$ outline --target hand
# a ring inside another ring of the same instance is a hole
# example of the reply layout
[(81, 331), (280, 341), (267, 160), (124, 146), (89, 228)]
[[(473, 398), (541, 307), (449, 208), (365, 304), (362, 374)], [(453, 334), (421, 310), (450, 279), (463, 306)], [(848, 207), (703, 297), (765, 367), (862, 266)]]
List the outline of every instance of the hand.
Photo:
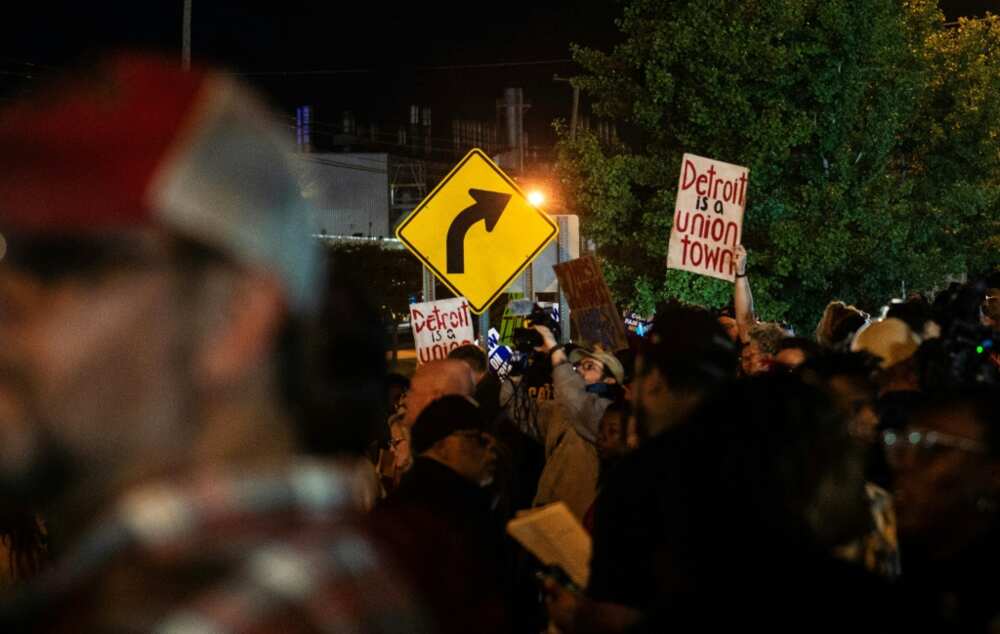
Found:
[(546, 578), (543, 583), (543, 590), (549, 618), (563, 632), (573, 632), (580, 597), (566, 589), (551, 578)]
[(734, 250), (734, 258), (736, 262), (736, 271), (738, 275), (745, 275), (747, 263), (747, 252), (741, 243)]
[(538, 332), (542, 336), (543, 342), (542, 346), (535, 349), (541, 352), (548, 352), (557, 345), (557, 343), (553, 334), (550, 329), (545, 326), (535, 325), (531, 327)]

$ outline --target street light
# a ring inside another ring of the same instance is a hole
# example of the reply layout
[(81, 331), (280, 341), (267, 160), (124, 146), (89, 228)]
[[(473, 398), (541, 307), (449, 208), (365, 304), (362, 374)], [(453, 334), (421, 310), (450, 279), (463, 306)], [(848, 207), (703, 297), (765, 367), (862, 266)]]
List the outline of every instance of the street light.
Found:
[(544, 203), (546, 199), (545, 195), (542, 191), (538, 190), (534, 190), (529, 192), (527, 196), (529, 203), (535, 207), (541, 207)]

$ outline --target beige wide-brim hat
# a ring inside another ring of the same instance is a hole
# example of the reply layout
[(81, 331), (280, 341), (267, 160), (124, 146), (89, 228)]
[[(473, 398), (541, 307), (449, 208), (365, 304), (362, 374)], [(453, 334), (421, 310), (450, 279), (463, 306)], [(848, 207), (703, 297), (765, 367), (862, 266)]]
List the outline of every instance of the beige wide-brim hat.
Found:
[(920, 345), (920, 339), (909, 327), (905, 322), (896, 318), (888, 318), (881, 321), (873, 322), (857, 332), (851, 344), (851, 351), (864, 351), (880, 358), (880, 364), (883, 370), (911, 357)]
[(620, 385), (624, 382), (624, 369), (622, 364), (613, 354), (599, 349), (591, 350), (584, 348), (575, 348), (570, 355), (569, 359), (572, 364), (576, 364), (585, 357), (589, 357), (601, 361)]

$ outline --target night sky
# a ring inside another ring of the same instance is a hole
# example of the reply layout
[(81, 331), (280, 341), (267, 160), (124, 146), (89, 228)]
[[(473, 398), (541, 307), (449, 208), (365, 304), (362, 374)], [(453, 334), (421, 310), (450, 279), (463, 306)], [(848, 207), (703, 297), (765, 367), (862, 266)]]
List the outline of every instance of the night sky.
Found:
[[(552, 81), (553, 74), (572, 75), (578, 68), (567, 60), (571, 41), (606, 49), (619, 37), (612, 20), (619, 14), (619, 2), (554, 1), (465, 4), (433, 2), (389, 3), (363, 2), (193, 0), (193, 53), (195, 60), (221, 63), (242, 74), (267, 93), (278, 106), (291, 113), (297, 105), (313, 104), (318, 125), (337, 125), (344, 109), (354, 111), (360, 123), (371, 120), (388, 124), (405, 118), (410, 104), (430, 105), (434, 111), (434, 136), (447, 136), (450, 117), (494, 120), (495, 102), (506, 86), (521, 86), (532, 105), (525, 118), (531, 144), (546, 144), (553, 140), (549, 124), (556, 116), (568, 117), (571, 103), (570, 86)], [(19, 3), (20, 9), (5, 8), (0, 27), (0, 94), (10, 96), (53, 69), (65, 68), (105, 49), (138, 46), (179, 56), (183, 1), (179, 0)], [(941, 2), (948, 17), (979, 15), (988, 7), (997, 8), (997, 0), (953, 0)], [(336, 73), (295, 74), (320, 70)]]

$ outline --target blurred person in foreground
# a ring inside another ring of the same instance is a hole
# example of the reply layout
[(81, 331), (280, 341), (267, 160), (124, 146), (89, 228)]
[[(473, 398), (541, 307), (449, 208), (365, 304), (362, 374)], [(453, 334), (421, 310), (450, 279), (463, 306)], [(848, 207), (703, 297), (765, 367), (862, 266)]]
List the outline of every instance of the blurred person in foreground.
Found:
[(1000, 626), (1000, 603), (994, 578), (1000, 563), (1000, 393), (996, 387), (972, 386), (962, 390), (926, 394), (905, 428), (885, 431), (883, 440), (894, 474), (903, 567), (903, 588), (910, 604), (926, 606), (937, 620), (926, 623), (929, 631), (996, 632)]
[(252, 631), (315, 632), (341, 628), (364, 632), (426, 631), (416, 600), (356, 515), (356, 502), (370, 494), (370, 483), (353, 464), (297, 458), (298, 432), (303, 431), (311, 362), (305, 341), (316, 314), (320, 266), (304, 223), (308, 215), (283, 142), (258, 100), (227, 76), (202, 69), (183, 73), (173, 63), (141, 56), (122, 56), (71, 77), (0, 114), (0, 226), (7, 248), (0, 265), (0, 399), (9, 403), (0, 424), (0, 485), (5, 496), (20, 496), (40, 508), (59, 554), (54, 568), (4, 611), (4, 631)]
[[(580, 618), (602, 624), (611, 631), (633, 622), (655, 602), (658, 563), (650, 556), (662, 542), (665, 526), (671, 521), (669, 511), (659, 505), (656, 491), (661, 485), (661, 441), (682, 425), (713, 388), (735, 378), (738, 361), (735, 345), (715, 318), (706, 311), (676, 304), (667, 304), (657, 308), (654, 325), (638, 355), (632, 405), (640, 443), (638, 449), (624, 456), (602, 484), (593, 515), (593, 553), (587, 597), (596, 608), (581, 613)], [(552, 602), (557, 606), (567, 595), (561, 592)]]
[(898, 578), (901, 570), (895, 509), (891, 494), (886, 490), (890, 485), (883, 451), (877, 435), (879, 422), (876, 397), (877, 387), (875, 380), (879, 365), (878, 359), (867, 352), (840, 352), (826, 350), (799, 367), (799, 377), (826, 390), (837, 408), (849, 434), (864, 455), (865, 469), (865, 498), (869, 506), (871, 522), (858, 528), (860, 532), (836, 547), (833, 552), (842, 559), (862, 565), (870, 571), (892, 580)]
[(994, 575), (1000, 560), (1000, 371), (988, 352), (997, 347), (998, 338), (978, 321), (982, 289), (970, 284), (955, 291), (951, 300), (937, 301), (943, 324), (941, 337), (924, 342), (917, 352), (922, 394), (900, 429), (888, 429), (881, 435), (893, 473), (906, 595), (912, 605), (926, 605), (938, 621), (930, 623), (939, 631), (995, 632), (1000, 625), (1000, 605), (994, 584), (982, 582)]
[[(649, 514), (660, 514), (655, 537), (620, 560), (634, 568), (638, 558), (647, 574), (614, 591), (623, 603), (613, 607), (593, 602), (597, 569), (593, 566), (589, 599), (572, 601), (564, 591), (552, 590), (550, 609), (559, 626), (569, 632), (605, 632), (734, 631), (803, 632), (887, 631), (900, 618), (886, 583), (861, 567), (833, 558), (831, 549), (855, 533), (867, 518), (861, 457), (837, 409), (822, 390), (787, 374), (756, 376), (724, 387), (699, 403), (688, 418), (643, 446), (649, 480), (631, 485), (648, 489)], [(598, 516), (598, 532), (603, 518), (627, 524), (642, 519), (631, 516)], [(595, 542), (595, 567), (600, 556)]]

